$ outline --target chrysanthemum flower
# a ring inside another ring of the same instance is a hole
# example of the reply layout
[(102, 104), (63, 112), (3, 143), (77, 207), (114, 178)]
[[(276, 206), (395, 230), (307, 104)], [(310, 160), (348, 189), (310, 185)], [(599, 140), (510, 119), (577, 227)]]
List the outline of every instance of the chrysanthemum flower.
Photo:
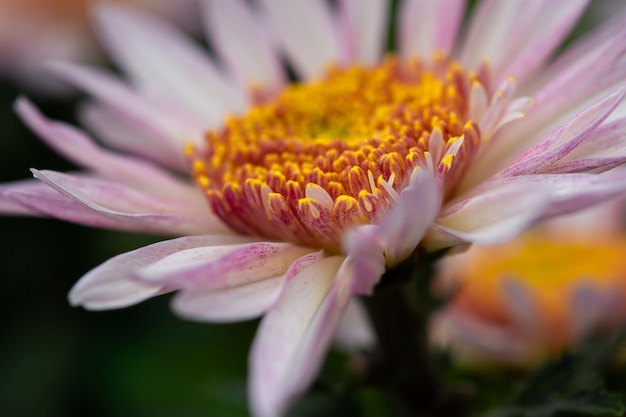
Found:
[(435, 344), (452, 351), (459, 361), (475, 366), (530, 366), (550, 357), (557, 356), (567, 349), (574, 349), (588, 337), (616, 335), (626, 326), (626, 263), (623, 255), (626, 248), (626, 236), (623, 226), (623, 204), (594, 209), (581, 215), (571, 216), (532, 231), (504, 244), (489, 246), (474, 246), (465, 253), (445, 259), (440, 272), (443, 280), (458, 281), (456, 292), (447, 305), (434, 315), (432, 322), (432, 339)]
[[(626, 189), (626, 173), (610, 170), (626, 159), (626, 120), (613, 115), (625, 92), (620, 88), (626, 73), (624, 18), (615, 19), (550, 60), (582, 12), (588, 1), (482, 1), (473, 12), (465, 36), (457, 36), (465, 11), (465, 1), (403, 1), (398, 9), (397, 53), (384, 58), (389, 10), (383, 0), (325, 2), (276, 0), (254, 2), (206, 0), (204, 12), (212, 56), (160, 21), (132, 10), (109, 6), (96, 9), (97, 27), (107, 49), (129, 77), (128, 82), (99, 70), (61, 63), (51, 64), (52, 73), (92, 95), (80, 116), (105, 147), (96, 144), (81, 130), (46, 118), (23, 98), (17, 104), (17, 112), (38, 135), (56, 150), (86, 170), (78, 173), (32, 170), (39, 181), (5, 185), (2, 190), (4, 212), (47, 215), (87, 225), (180, 236), (115, 257), (85, 275), (71, 291), (70, 302), (94, 310), (127, 306), (165, 292), (177, 291), (172, 308), (183, 317), (211, 321), (240, 320), (264, 315), (250, 354), (250, 402), (255, 415), (280, 415), (313, 380), (342, 315), (354, 295), (370, 294), (385, 270), (410, 256), (418, 246), (429, 251), (472, 242), (491, 243), (509, 239), (540, 220), (595, 204)], [(285, 61), (300, 82), (289, 84)]]
[[(89, 0), (0, 0), (0, 73), (2, 77), (18, 81), (32, 92), (56, 92), (62, 89), (59, 82), (51, 82), (50, 78), (42, 74), (42, 66), (44, 62), (51, 59), (68, 60), (78, 62), (100, 62), (103, 56), (89, 23), (89, 7), (97, 2)], [(178, 0), (174, 2), (167, 0), (112, 0), (118, 3), (131, 4), (158, 14), (184, 27), (199, 27), (196, 17), (198, 9), (198, 0)]]

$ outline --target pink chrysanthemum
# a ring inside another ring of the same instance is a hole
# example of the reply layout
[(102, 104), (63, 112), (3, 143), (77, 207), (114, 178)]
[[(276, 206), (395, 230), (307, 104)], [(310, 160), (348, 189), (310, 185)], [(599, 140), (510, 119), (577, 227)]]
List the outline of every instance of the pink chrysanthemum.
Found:
[[(19, 115), (46, 143), (87, 171), (69, 174), (32, 170), (39, 181), (3, 185), (1, 205), (3, 212), (47, 215), (82, 224), (183, 237), (162, 242), (115, 257), (82, 277), (70, 294), (71, 303), (95, 310), (127, 306), (165, 292), (177, 291), (172, 308), (183, 317), (211, 321), (241, 320), (264, 315), (250, 355), (250, 402), (256, 416), (280, 415), (313, 380), (340, 320), (354, 295), (370, 294), (385, 270), (410, 256), (418, 246), (431, 251), (472, 242), (493, 243), (509, 239), (540, 220), (593, 205), (626, 190), (626, 173), (610, 170), (626, 160), (626, 120), (619, 117), (626, 71), (624, 17), (616, 18), (551, 59), (587, 4), (585, 0), (525, 1), (482, 0), (472, 13), (465, 36), (458, 36), (466, 2), (405, 0), (398, 9), (397, 54), (383, 58), (388, 8), (384, 0), (340, 1), (330, 7), (326, 1), (265, 0), (254, 2), (208, 0), (203, 3), (206, 26), (215, 56), (211, 57), (166, 24), (132, 10), (106, 5), (95, 10), (96, 22), (104, 44), (129, 77), (129, 82), (95, 69), (58, 62), (49, 67), (56, 76), (90, 93), (94, 99), (81, 109), (82, 120), (106, 147), (97, 146), (85, 133), (69, 125), (47, 119), (23, 98), (16, 103)], [(301, 82), (289, 86), (283, 60), (289, 64)]]
[(499, 245), (485, 246), (476, 245), (463, 254), (446, 258), (440, 269), (440, 283), (446, 286), (454, 283), (454, 295), (444, 307), (434, 315), (432, 322), (432, 339), (435, 344), (452, 351), (459, 361), (472, 366), (505, 366), (526, 367), (561, 354), (567, 349), (575, 349), (590, 336), (614, 336), (623, 330), (626, 319), (626, 263), (623, 255), (626, 248), (626, 239), (623, 226), (623, 203), (608, 205), (551, 222), (508, 242)]

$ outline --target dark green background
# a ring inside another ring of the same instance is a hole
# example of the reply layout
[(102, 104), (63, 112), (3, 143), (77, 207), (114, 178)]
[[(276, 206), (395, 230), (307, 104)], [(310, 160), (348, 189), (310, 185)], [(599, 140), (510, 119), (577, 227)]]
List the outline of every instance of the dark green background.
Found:
[[(226, 325), (197, 324), (179, 320), (170, 313), (167, 295), (127, 309), (105, 312), (90, 312), (68, 306), (67, 293), (76, 280), (87, 271), (112, 256), (153, 242), (159, 238), (77, 226), (51, 219), (8, 217), (0, 217), (0, 263), (2, 324), (0, 334), (0, 415), (9, 417), (126, 416), (246, 416), (245, 379), (248, 349), (257, 323)], [(50, 151), (26, 130), (10, 108), (19, 91), (6, 82), (0, 86), (0, 181), (28, 178), (30, 167), (64, 170), (73, 168)], [(47, 114), (65, 120), (72, 119), (71, 106), (35, 98)]]

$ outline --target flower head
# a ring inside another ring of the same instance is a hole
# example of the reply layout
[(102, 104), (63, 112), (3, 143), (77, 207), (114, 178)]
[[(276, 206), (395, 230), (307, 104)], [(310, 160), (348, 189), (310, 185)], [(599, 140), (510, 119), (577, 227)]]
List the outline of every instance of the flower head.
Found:
[(303, 85), (292, 85), (271, 99), (262, 100), (241, 116), (229, 117), (221, 129), (207, 133), (204, 144), (189, 148), (194, 178), (206, 195), (214, 213), (239, 233), (293, 242), (305, 246), (319, 247), (340, 254), (344, 232), (359, 225), (379, 223), (399, 199), (402, 191), (411, 181), (411, 175), (421, 169), (431, 170), (451, 193), (465, 170), (480, 140), (477, 126), (471, 121), (463, 122), (468, 116), (463, 90), (469, 81), (458, 64), (438, 62), (435, 69), (412, 60), (408, 65), (389, 58), (377, 67), (367, 68), (358, 65), (345, 69), (331, 68), (319, 79)]
[[(206, 0), (204, 10), (214, 59), (163, 22), (127, 8), (100, 6), (94, 14), (101, 38), (130, 81), (123, 81), (99, 70), (63, 63), (51, 63), (50, 70), (63, 80), (90, 93), (94, 99), (82, 109), (81, 118), (108, 148), (97, 146), (80, 129), (46, 119), (25, 98), (17, 102), (18, 113), (47, 143), (87, 171), (73, 174), (34, 170), (38, 182), (3, 185), (1, 205), (4, 212), (42, 214), (94, 226), (181, 236), (117, 256), (85, 275), (72, 290), (69, 301), (93, 310), (127, 306), (164, 292), (177, 291), (172, 308), (182, 316), (199, 320), (230, 321), (264, 315), (251, 354), (250, 399), (256, 415), (281, 415), (312, 380), (346, 308), (357, 309), (352, 296), (371, 293), (385, 269), (407, 258), (419, 247), (429, 251), (473, 242), (492, 243), (509, 239), (542, 219), (587, 207), (625, 190), (626, 173), (610, 170), (625, 161), (626, 122), (616, 110), (624, 94), (620, 88), (625, 73), (623, 17), (616, 18), (549, 63), (548, 59), (582, 13), (587, 1), (521, 2), (482, 1), (473, 12), (466, 37), (456, 37), (465, 11), (465, 1), (404, 1), (399, 9), (398, 53), (383, 59), (388, 9), (385, 1), (340, 1), (333, 9), (324, 1), (265, 0), (257, 2)], [(300, 81), (289, 85), (283, 57)], [(360, 341), (372, 341), (365, 329)]]
[(626, 295), (626, 265), (623, 258), (626, 241), (620, 223), (622, 206), (614, 204), (579, 215), (567, 217), (503, 244), (492, 246), (474, 246), (467, 253), (444, 260), (441, 272), (443, 278), (456, 281), (458, 288), (449, 303), (434, 316), (433, 323), (433, 341), (450, 349), (463, 361), (472, 364), (527, 366), (576, 347), (588, 337), (615, 333), (621, 331), (626, 321), (624, 302)]

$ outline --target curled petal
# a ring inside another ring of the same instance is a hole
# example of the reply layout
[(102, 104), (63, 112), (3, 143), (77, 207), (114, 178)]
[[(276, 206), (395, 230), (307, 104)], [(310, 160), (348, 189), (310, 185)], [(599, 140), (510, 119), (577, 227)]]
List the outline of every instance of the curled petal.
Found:
[(441, 208), (443, 196), (441, 186), (429, 170), (419, 168), (413, 172), (408, 186), (401, 192), (399, 200), (388, 215), (381, 222), (376, 228), (376, 234), (384, 246), (387, 260), (392, 264), (401, 261), (411, 254), (417, 246), (426, 232), (437, 217)]
[[(11, 194), (19, 203), (39, 212), (65, 220), (95, 226), (110, 227), (154, 233), (177, 234), (228, 233), (229, 229), (216, 217), (206, 209), (199, 207), (187, 207), (185, 202), (147, 194), (122, 185), (82, 176), (64, 174), (52, 171), (41, 171), (33, 170), (34, 175), (53, 189), (49, 192), (42, 190), (13, 190)], [(85, 208), (79, 207), (74, 203), (78, 203)]]
[(439, 213), (441, 206), (442, 192), (438, 182), (429, 170), (418, 168), (413, 173), (408, 185), (402, 192), (398, 201), (388, 215), (386, 215), (378, 225), (371, 225), (361, 226), (347, 232), (344, 238), (344, 251), (349, 254), (354, 261), (355, 277), (352, 290), (355, 294), (371, 294), (375, 285), (384, 272), (386, 264), (394, 265), (409, 256), (417, 246)]

